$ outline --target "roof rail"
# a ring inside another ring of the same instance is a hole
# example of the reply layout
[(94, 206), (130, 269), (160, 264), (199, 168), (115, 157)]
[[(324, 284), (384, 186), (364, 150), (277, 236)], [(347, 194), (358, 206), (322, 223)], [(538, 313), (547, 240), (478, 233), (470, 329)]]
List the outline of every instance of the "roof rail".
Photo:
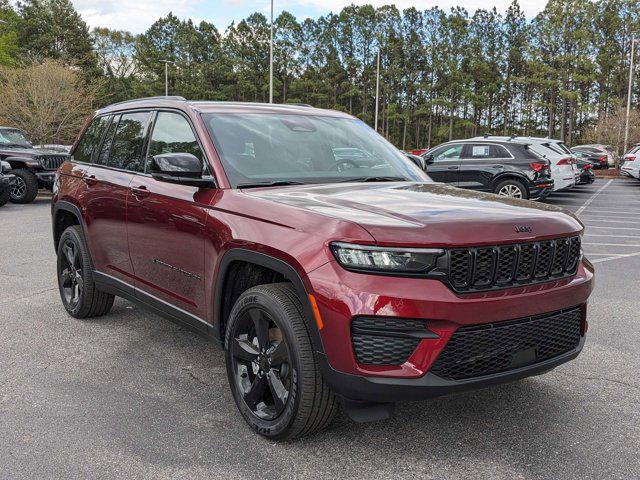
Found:
[(294, 102), (292, 103), (287, 103), (282, 105), (289, 105), (303, 107), (313, 108), (313, 106), (305, 103)]
[(182, 101), (186, 101), (185, 97), (179, 96), (152, 96), (150, 97), (145, 97), (127, 100), (114, 103), (109, 105), (120, 105), (139, 101), (150, 100), (167, 100)]

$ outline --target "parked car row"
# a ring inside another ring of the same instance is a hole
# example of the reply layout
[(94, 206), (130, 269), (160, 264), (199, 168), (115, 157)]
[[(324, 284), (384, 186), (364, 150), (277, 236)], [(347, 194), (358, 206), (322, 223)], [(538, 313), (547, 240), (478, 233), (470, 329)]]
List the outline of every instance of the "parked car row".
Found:
[(544, 198), (553, 192), (572, 188), (576, 185), (589, 184), (595, 181), (594, 168), (608, 168), (606, 155), (586, 154), (577, 154), (568, 148), (562, 141), (547, 138), (485, 135), (485, 136), (447, 142), (425, 152), (418, 156), (410, 152), (405, 153), (410, 159), (428, 173), (433, 180), (463, 188), (493, 193), (514, 198), (537, 200)]
[(68, 153), (61, 152), (59, 149), (35, 148), (22, 131), (16, 128), (0, 127), (0, 159), (3, 163), (3, 173), (9, 173), (13, 176), (9, 190), (9, 200), (13, 203), (23, 204), (32, 202), (36, 198), (39, 187), (52, 191), (56, 170), (69, 157)]

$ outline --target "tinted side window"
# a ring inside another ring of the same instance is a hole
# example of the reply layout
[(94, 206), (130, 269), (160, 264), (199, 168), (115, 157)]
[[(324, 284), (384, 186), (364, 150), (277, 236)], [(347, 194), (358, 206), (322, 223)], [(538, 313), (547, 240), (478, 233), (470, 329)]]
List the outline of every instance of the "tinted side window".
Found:
[(107, 165), (114, 168), (124, 169), (137, 172), (144, 172), (144, 166), (142, 160), (142, 149), (146, 133), (150, 112), (136, 112), (130, 113), (122, 114), (116, 130)]
[(99, 153), (95, 159), (95, 163), (101, 165), (107, 165), (108, 160), (113, 140), (113, 135), (119, 119), (119, 115), (114, 117), (110, 117), (108, 121), (109, 124), (105, 133), (101, 147)]
[(189, 123), (182, 115), (168, 112), (159, 112), (156, 119), (150, 140), (147, 159), (147, 167), (150, 171), (155, 164), (149, 160), (155, 155), (170, 153), (189, 153), (195, 156), (204, 163), (204, 156), (191, 127)]
[(78, 143), (72, 155), (75, 161), (88, 163), (91, 162), (93, 153), (98, 147), (103, 132), (108, 123), (109, 117), (105, 116), (101, 116), (93, 119), (91, 123)]
[(462, 143), (457, 145), (451, 145), (443, 148), (435, 152), (433, 157), (434, 161), (442, 161), (459, 159), (462, 153), (463, 147)]

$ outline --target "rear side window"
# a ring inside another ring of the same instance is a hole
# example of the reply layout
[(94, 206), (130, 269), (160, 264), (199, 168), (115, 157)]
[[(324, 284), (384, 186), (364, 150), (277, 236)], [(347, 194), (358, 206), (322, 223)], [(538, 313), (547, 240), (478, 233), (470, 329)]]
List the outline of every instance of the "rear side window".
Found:
[(93, 120), (78, 143), (72, 155), (75, 161), (89, 163), (92, 161), (92, 157), (94, 150), (96, 150), (100, 141), (102, 134), (108, 123), (109, 117), (105, 116), (101, 116), (93, 119)]
[(122, 114), (118, 123), (113, 140), (109, 157), (106, 165), (115, 168), (128, 170), (136, 172), (144, 172), (144, 165), (142, 161), (142, 150), (150, 115), (150, 112), (136, 112), (130, 113)]
[(505, 148), (499, 145), (483, 144), (473, 144), (468, 147), (469, 148), (468, 153), (469, 157), (473, 159), (498, 159), (511, 158), (511, 156)]
[(112, 144), (113, 140), (114, 132), (119, 120), (119, 115), (114, 117), (110, 117), (108, 121), (109, 122), (106, 130), (100, 150), (95, 159), (95, 163), (101, 165), (107, 165)]

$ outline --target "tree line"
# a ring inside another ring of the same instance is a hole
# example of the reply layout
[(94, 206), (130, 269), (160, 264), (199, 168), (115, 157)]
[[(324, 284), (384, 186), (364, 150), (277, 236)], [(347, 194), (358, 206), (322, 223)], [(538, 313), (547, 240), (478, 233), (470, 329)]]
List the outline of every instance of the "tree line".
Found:
[[(380, 7), (351, 5), (316, 19), (297, 19), (285, 10), (274, 20), (274, 102), (301, 103), (349, 112), (373, 126), (374, 120), (377, 57), (380, 52), (380, 97), (378, 130), (400, 148), (432, 146), (446, 140), (484, 134), (537, 135), (561, 138), (571, 145), (583, 141), (606, 142), (620, 148), (626, 101), (632, 34), (640, 38), (640, 3), (636, 0), (550, 0), (536, 17), (528, 20), (516, 0), (504, 11), (480, 9), (472, 14), (462, 7), (399, 10), (393, 4)], [(195, 99), (268, 102), (269, 76), (269, 20), (258, 12), (221, 30), (208, 21), (181, 20), (169, 12), (141, 35), (105, 28), (90, 30), (68, 0), (24, 0), (13, 7), (5, 0), (0, 0), (0, 62), (6, 80), (11, 72), (54, 60), (76, 72), (80, 83), (88, 86), (98, 106), (134, 97), (164, 94), (164, 60), (169, 60), (169, 93)], [(640, 102), (640, 82), (635, 74), (632, 102), (635, 109), (631, 140), (640, 141), (637, 107)]]

